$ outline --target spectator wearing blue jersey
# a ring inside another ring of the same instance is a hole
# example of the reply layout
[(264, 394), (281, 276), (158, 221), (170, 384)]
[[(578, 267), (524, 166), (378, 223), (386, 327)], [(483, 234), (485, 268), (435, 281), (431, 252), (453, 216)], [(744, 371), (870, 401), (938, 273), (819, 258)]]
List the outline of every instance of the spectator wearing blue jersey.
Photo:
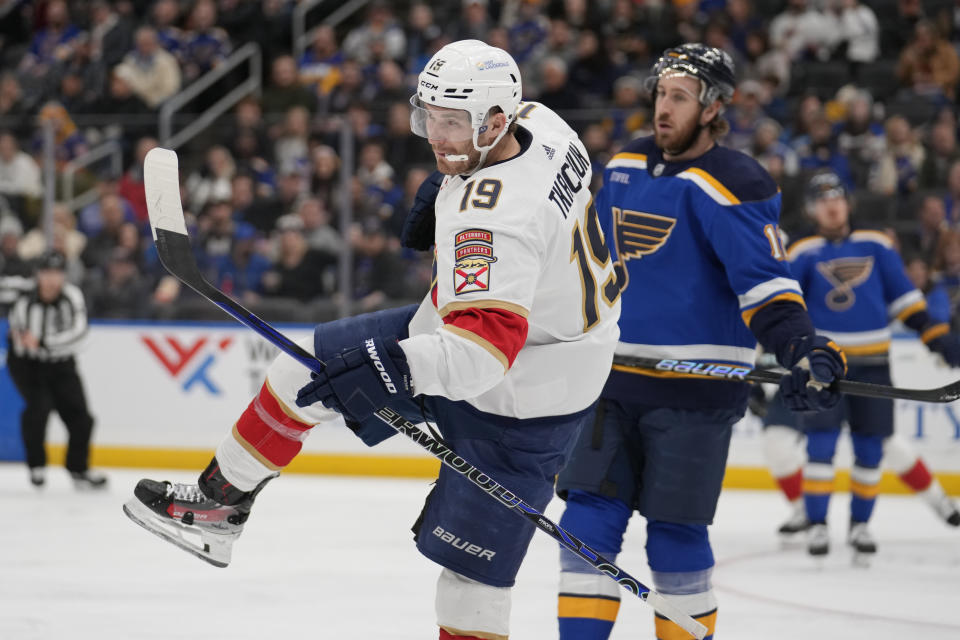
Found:
[(78, 27), (71, 23), (67, 5), (63, 0), (54, 0), (46, 5), (45, 26), (34, 35), (28, 52), (20, 62), (20, 71), (30, 78), (41, 81), (53, 66), (66, 63), (70, 60), (83, 33)]
[(180, 18), (180, 3), (176, 0), (157, 0), (152, 9), (152, 24), (156, 30), (159, 43), (163, 49), (177, 57), (179, 62), (183, 62), (183, 42), (184, 34), (177, 24)]
[[(840, 397), (828, 386), (845, 372), (844, 356), (834, 343), (816, 334), (804, 307), (801, 286), (791, 277), (778, 231), (781, 197), (776, 184), (758, 163), (745, 154), (716, 144), (729, 128), (721, 113), (735, 91), (733, 61), (721, 50), (700, 44), (688, 44), (667, 50), (654, 67), (649, 80), (654, 98), (654, 136), (633, 140), (608, 162), (595, 201), (604, 237), (608, 238), (623, 304), (617, 356), (683, 360), (691, 367), (753, 367), (758, 342), (792, 373), (783, 378), (782, 393), (797, 410), (835, 406)], [(733, 424), (745, 414), (748, 384), (639, 368), (615, 359), (592, 423), (582, 430), (569, 465), (558, 475), (557, 492), (567, 501), (561, 524), (611, 560), (621, 551), (624, 532), (634, 509), (647, 519), (647, 556), (656, 590), (680, 609), (705, 625), (713, 639), (718, 606), (711, 583), (714, 560), (707, 532), (717, 506)], [(619, 608), (619, 586), (568, 552), (561, 552), (559, 620), (560, 640), (603, 639), (609, 637)], [(670, 640), (686, 635), (676, 624), (657, 616), (655, 623), (657, 639)], [(825, 386), (810, 386), (811, 375)]]
[(217, 26), (217, 9), (213, 0), (198, 0), (191, 10), (188, 21), (188, 28), (183, 38), (182, 70), (185, 84), (193, 81), (219, 64), (230, 54), (232, 47), (229, 36), (223, 29)]
[[(788, 253), (792, 273), (802, 287), (809, 311), (817, 331), (832, 338), (850, 358), (849, 378), (881, 385), (891, 385), (888, 354), (891, 337), (889, 323), (896, 318), (918, 333), (924, 343), (953, 367), (960, 366), (960, 343), (947, 324), (931, 316), (923, 295), (908, 278), (900, 258), (884, 233), (852, 229), (846, 187), (838, 175), (827, 171), (810, 178), (805, 202), (817, 226), (817, 234), (795, 242)], [(807, 434), (807, 461), (803, 473), (804, 502), (810, 526), (807, 550), (814, 557), (829, 553), (830, 539), (827, 523), (827, 512), (834, 481), (833, 459), (842, 423), (845, 419), (850, 426), (854, 457), (851, 479), (850, 521), (847, 540), (859, 557), (876, 553), (877, 547), (867, 527), (876, 502), (884, 440), (893, 434), (893, 400), (846, 396), (840, 404), (824, 411), (800, 416), (800, 424)]]
[(328, 25), (320, 25), (314, 33), (312, 44), (301, 56), (297, 62), (300, 84), (305, 87), (311, 88), (320, 96), (326, 96), (339, 83), (341, 75), (340, 68), (346, 58), (339, 47), (334, 29)]

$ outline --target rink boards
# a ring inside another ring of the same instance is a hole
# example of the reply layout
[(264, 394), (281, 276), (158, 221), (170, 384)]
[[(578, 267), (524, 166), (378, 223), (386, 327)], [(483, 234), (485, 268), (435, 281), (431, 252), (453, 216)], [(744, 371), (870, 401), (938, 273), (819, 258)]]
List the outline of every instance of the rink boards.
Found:
[[(100, 323), (93, 324), (78, 360), (95, 420), (93, 463), (102, 466), (200, 469), (257, 391), (277, 350), (251, 331), (230, 323)], [(367, 448), (345, 428), (327, 427), (312, 434), (289, 470), (298, 472), (395, 476), (428, 476), (435, 474), (438, 463), (406, 438), (394, 437), (373, 449)], [(895, 414), (897, 430), (910, 438), (951, 493), (960, 494), (960, 404), (938, 405), (898, 402)], [(774, 487), (769, 475), (763, 468), (759, 421), (749, 414), (736, 428), (725, 482), (729, 487), (760, 488)], [(922, 388), (940, 386), (960, 376), (936, 361), (915, 337), (895, 336), (892, 353), (894, 383), (900, 386)], [(6, 376), (5, 366), (0, 366), (0, 459), (18, 459), (21, 454), (16, 422), (20, 404)], [(54, 461), (62, 455), (65, 432), (57, 417), (51, 421), (48, 440)], [(294, 339), (311, 335), (310, 326), (284, 326), (280, 329)], [(848, 468), (851, 456), (844, 438), (838, 456), (838, 466)], [(886, 491), (899, 491), (899, 484), (889, 476), (882, 485)], [(0, 365), (5, 365), (5, 342), (0, 345)]]

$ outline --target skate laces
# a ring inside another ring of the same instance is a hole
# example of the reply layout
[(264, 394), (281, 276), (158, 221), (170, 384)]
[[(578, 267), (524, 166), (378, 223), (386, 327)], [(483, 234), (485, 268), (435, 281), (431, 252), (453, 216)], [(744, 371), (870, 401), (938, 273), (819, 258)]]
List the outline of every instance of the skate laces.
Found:
[(200, 490), (198, 485), (192, 484), (184, 484), (170, 483), (167, 489), (166, 498), (172, 498), (176, 501), (180, 502), (201, 503), (208, 499)]

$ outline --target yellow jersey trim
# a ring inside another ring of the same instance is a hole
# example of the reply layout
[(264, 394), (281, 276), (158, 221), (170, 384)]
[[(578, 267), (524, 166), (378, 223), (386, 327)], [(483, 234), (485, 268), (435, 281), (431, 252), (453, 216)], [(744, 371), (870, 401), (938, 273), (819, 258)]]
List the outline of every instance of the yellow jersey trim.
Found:
[(818, 235), (813, 235), (802, 238), (794, 242), (787, 251), (788, 260), (792, 260), (794, 256), (813, 247), (811, 245), (824, 242), (824, 238)]
[(843, 353), (851, 357), (864, 356), (880, 355), (888, 353), (891, 343), (890, 339), (885, 341), (862, 345), (841, 345), (841, 349)]
[(869, 499), (876, 498), (879, 493), (879, 484), (868, 485), (852, 480), (850, 481), (850, 491), (858, 497)]
[(921, 335), (921, 339), (924, 344), (927, 344), (931, 341), (948, 333), (949, 333), (949, 326), (945, 323), (941, 323), (932, 326), (925, 330)]
[(828, 494), (833, 492), (834, 488), (834, 480), (816, 480), (804, 479), (803, 484), (803, 492), (807, 493)]
[(703, 179), (715, 189), (722, 196), (732, 205), (741, 204), (741, 201), (721, 183), (715, 178), (707, 172), (695, 167), (683, 171), (686, 173), (691, 173)]
[(612, 160), (620, 159), (639, 160), (645, 162), (647, 161), (647, 155), (645, 154), (634, 153), (626, 152), (622, 152), (614, 155)]
[(922, 311), (927, 309), (927, 305), (925, 300), (919, 300), (906, 308), (897, 315), (897, 320), (903, 321), (915, 313)]
[(293, 412), (273, 389), (269, 381), (269, 378), (265, 378), (264, 385), (269, 393), (276, 401), (278, 405), (285, 414), (292, 419), (301, 424), (310, 426), (311, 427), (315, 426), (320, 423), (312, 423), (308, 422)]
[(745, 324), (749, 328), (753, 317), (759, 310), (772, 303), (778, 301), (791, 301), (799, 304), (806, 310), (806, 305), (802, 296), (793, 292), (782, 292), (765, 301), (757, 306), (741, 312), (742, 317)]
[(240, 434), (237, 427), (237, 423), (234, 423), (232, 430), (232, 436), (241, 446), (245, 450), (259, 462), (272, 471), (279, 471), (283, 469), (283, 467), (277, 465), (270, 461), (265, 457), (250, 443)]
[(486, 339), (470, 331), (451, 324), (446, 324), (441, 328), (477, 344), (483, 348), (492, 355), (503, 365), (505, 373), (509, 368), (509, 361), (504, 353)]
[(472, 630), (462, 630), (444, 625), (440, 625), (440, 628), (445, 630), (450, 634), (456, 637), (469, 637), (478, 638), (482, 640), (508, 640), (508, 636), (488, 632)]
[(558, 600), (558, 618), (584, 618), (601, 620), (615, 623), (621, 601), (607, 598), (584, 596), (559, 595)]
[(892, 248), (892, 243), (890, 238), (882, 232), (873, 230), (857, 230), (850, 233), (850, 238), (855, 241), (860, 240), (873, 241), (887, 248)]
[(506, 301), (496, 300), (477, 300), (479, 301), (459, 302), (455, 302), (449, 303), (437, 310), (442, 319), (454, 311), (464, 310), (473, 308), (480, 309), (488, 309), (492, 308), (505, 310), (516, 314), (524, 318), (528, 318), (529, 314), (528, 310), (520, 305)]

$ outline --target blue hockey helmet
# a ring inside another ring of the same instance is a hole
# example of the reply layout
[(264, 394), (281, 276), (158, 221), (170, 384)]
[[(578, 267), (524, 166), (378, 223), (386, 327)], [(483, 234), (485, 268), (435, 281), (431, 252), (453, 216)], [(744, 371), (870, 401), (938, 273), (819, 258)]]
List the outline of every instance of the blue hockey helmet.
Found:
[(805, 203), (808, 207), (812, 207), (818, 200), (826, 198), (845, 197), (848, 195), (846, 186), (838, 174), (830, 170), (826, 170), (814, 174), (807, 183), (805, 191)]
[(700, 43), (688, 43), (664, 51), (652, 68), (651, 74), (646, 81), (646, 88), (654, 95), (660, 78), (669, 75), (683, 75), (701, 80), (701, 89), (698, 97), (701, 104), (706, 106), (719, 99), (726, 103), (730, 101), (734, 95), (736, 82), (734, 64), (731, 56), (721, 49)]

